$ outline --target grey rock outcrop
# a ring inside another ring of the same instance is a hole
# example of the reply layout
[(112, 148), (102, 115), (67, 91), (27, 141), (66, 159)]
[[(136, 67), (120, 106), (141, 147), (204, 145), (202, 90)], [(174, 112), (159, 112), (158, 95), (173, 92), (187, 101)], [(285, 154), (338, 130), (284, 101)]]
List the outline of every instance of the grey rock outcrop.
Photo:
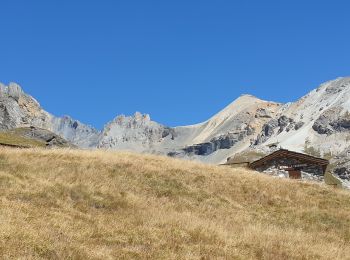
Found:
[(350, 181), (350, 167), (349, 167), (350, 165), (342, 165), (344, 166), (339, 166), (334, 169), (333, 172), (335, 174), (340, 178), (346, 180)]
[(335, 176), (344, 181), (348, 181), (350, 185), (350, 148), (349, 148), (347, 149), (346, 149), (341, 153), (335, 156), (331, 159), (331, 163), (333, 166), (333, 170), (332, 171)]
[(229, 149), (234, 146), (234, 145), (240, 141), (241, 141), (248, 135), (247, 132), (237, 132), (235, 133), (230, 133), (223, 135), (221, 135), (212, 139), (208, 142), (197, 144), (196, 144), (183, 148), (183, 150), (186, 154), (191, 155), (199, 155), (203, 156), (208, 155), (220, 149)]
[(35, 125), (39, 127), (45, 128), (49, 120), (49, 114), (42, 110), (36, 100), (28, 95), (24, 94), (20, 86), (14, 83), (10, 83), (9, 87), (1, 83), (0, 92), (0, 129), (9, 129), (17, 127), (24, 126)]
[(302, 126), (303, 128), (303, 126), (305, 123), (301, 121), (297, 122), (296, 122), (294, 126), (294, 130), (299, 130)]
[(341, 107), (336, 107), (327, 110), (319, 116), (315, 122), (314, 123), (312, 127), (317, 133), (329, 135), (335, 132), (341, 132), (350, 131), (350, 114), (348, 111), (344, 112)]
[(271, 120), (262, 126), (262, 128), (261, 132), (257, 137), (253, 144), (256, 145), (262, 144), (263, 143), (267, 140), (274, 134), (274, 130), (279, 126), (279, 123), (277, 119), (273, 119)]
[(98, 148), (119, 149), (143, 151), (151, 149), (164, 139), (168, 139), (175, 140), (175, 133), (174, 129), (159, 124), (151, 120), (149, 115), (137, 112), (132, 116), (128, 116), (120, 115), (106, 125), (99, 140), (98, 144)]
[(55, 133), (66, 138), (68, 140), (79, 147), (86, 148), (92, 148), (97, 147), (100, 136), (100, 132), (92, 127), (84, 124), (76, 120), (75, 120), (68, 116), (61, 117), (53, 117), (51, 121), (51, 130)]
[(80, 147), (96, 147), (99, 136), (99, 132), (91, 127), (83, 124), (68, 117), (56, 117), (43, 110), (38, 102), (31, 96), (23, 92), (22, 88), (17, 83), (11, 83), (7, 86), (1, 83), (0, 86), (0, 130), (11, 129), (21, 127), (29, 127), (31, 126), (49, 130), (53, 132)]
[(293, 126), (294, 120), (283, 115), (284, 116), (279, 117), (278, 120), (278, 124), (279, 128), (278, 133), (280, 133), (284, 130), (287, 129), (288, 132)]
[(17, 84), (12, 82), (11, 82), (8, 87), (7, 89), (8, 91), (8, 96), (16, 100), (17, 102), (19, 99), (23, 94), (22, 88)]
[(264, 108), (261, 108), (257, 109), (255, 116), (257, 118), (272, 118), (273, 115), (268, 110)]
[(301, 128), (304, 124), (302, 121), (296, 122), (291, 118), (288, 117), (284, 115), (283, 115), (277, 118), (272, 119), (262, 126), (262, 128), (261, 132), (253, 143), (253, 145), (259, 145), (263, 143), (273, 136), (275, 134), (279, 134), (283, 132), (284, 131), (288, 132), (292, 130), (297, 130)]

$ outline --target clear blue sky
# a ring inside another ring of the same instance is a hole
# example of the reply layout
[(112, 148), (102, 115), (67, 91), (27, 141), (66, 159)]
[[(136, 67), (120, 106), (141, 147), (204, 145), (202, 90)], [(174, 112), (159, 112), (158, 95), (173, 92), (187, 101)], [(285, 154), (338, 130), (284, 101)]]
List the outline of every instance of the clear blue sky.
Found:
[(232, 1), (211, 0), (141, 1), (98, 0), (93, 1), (65, 0), (0, 0), (0, 82), (15, 81), (22, 85), (25, 91), (34, 96), (46, 110), (56, 115), (68, 114), (81, 121), (100, 128), (118, 114), (132, 114), (137, 111), (150, 114), (154, 120), (172, 126), (196, 123), (207, 119), (243, 93), (249, 93), (264, 99), (285, 102), (297, 99), (322, 82), (350, 74), (350, 1), (295, 0), (285, 1)]

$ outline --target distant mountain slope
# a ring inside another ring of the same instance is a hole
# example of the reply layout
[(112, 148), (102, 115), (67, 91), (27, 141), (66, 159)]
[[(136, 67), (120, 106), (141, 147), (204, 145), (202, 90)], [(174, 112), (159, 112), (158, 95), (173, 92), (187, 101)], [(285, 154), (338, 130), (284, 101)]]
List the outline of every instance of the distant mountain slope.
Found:
[[(350, 181), (350, 167), (338, 165), (336, 157), (342, 157), (342, 161), (346, 161), (345, 152), (350, 150), (350, 78), (339, 78), (332, 81), (327, 82), (295, 102), (283, 104), (261, 100), (249, 95), (243, 95), (205, 122), (188, 126), (168, 127), (151, 120), (149, 115), (138, 113), (132, 116), (118, 116), (107, 124), (101, 132), (67, 116), (61, 117), (56, 117), (43, 110), (35, 99), (24, 93), (18, 84), (10, 83), (8, 87), (0, 83), (0, 129), (8, 129), (25, 126), (35, 126), (49, 130), (61, 136), (79, 147), (137, 151), (147, 153), (166, 154), (172, 156), (212, 163), (222, 163), (237, 153), (255, 150), (261, 153), (269, 153), (271, 145), (302, 152), (312, 152), (319, 156), (325, 156), (334, 159), (334, 164), (347, 169), (342, 177)], [(342, 165), (350, 165), (349, 162)]]
[(23, 92), (22, 88), (17, 83), (11, 83), (7, 86), (0, 83), (0, 129), (11, 129), (21, 127), (33, 126), (49, 130), (59, 135), (78, 146), (83, 147), (96, 147), (99, 136), (99, 132), (91, 127), (83, 124), (76, 120), (74, 120), (67, 116), (63, 117), (56, 117), (42, 109), (39, 103), (31, 96)]
[(226, 159), (229, 155), (235, 152), (243, 150), (250, 146), (251, 140), (255, 139), (261, 128), (270, 118), (274, 117), (276, 112), (281, 105), (277, 103), (264, 101), (249, 95), (243, 95), (237, 99), (221, 111), (205, 122), (194, 126), (174, 128), (178, 131), (186, 136), (184, 146), (182, 152), (176, 151), (181, 156), (187, 156), (204, 161), (216, 163)]
[(215, 154), (212, 159), (210, 156), (216, 151), (221, 150), (229, 154), (239, 147), (242, 149), (247, 148), (250, 144), (250, 139), (254, 139), (259, 132), (263, 124), (272, 118), (281, 105), (276, 103), (264, 101), (249, 95), (244, 95), (237, 99), (223, 110), (205, 122), (195, 125), (170, 128), (157, 123), (150, 120), (149, 115), (144, 115), (137, 113), (132, 117), (119, 116), (104, 128), (100, 142), (99, 147), (115, 149), (121, 149), (162, 153), (183, 157), (191, 157), (199, 159), (209, 160), (214, 162), (222, 160), (227, 155), (219, 154)]
[[(277, 142), (282, 146), (289, 149), (300, 151), (304, 150), (306, 145), (311, 145), (316, 147), (322, 153), (339, 153), (346, 149), (349, 145), (350, 131), (350, 78), (339, 78), (339, 79), (327, 82), (295, 102), (284, 105), (278, 112), (276, 117), (268, 123), (263, 130), (268, 126), (270, 132), (266, 135), (263, 131), (256, 143), (266, 145)], [(281, 120), (282, 125), (276, 121)]]
[(173, 129), (164, 126), (150, 119), (149, 115), (143, 115), (140, 113), (136, 112), (134, 116), (127, 117), (122, 115), (117, 117), (105, 126), (100, 137), (98, 147), (103, 148), (125, 150), (131, 150), (141, 152), (161, 152), (162, 150), (160, 143), (167, 139), (175, 138)]

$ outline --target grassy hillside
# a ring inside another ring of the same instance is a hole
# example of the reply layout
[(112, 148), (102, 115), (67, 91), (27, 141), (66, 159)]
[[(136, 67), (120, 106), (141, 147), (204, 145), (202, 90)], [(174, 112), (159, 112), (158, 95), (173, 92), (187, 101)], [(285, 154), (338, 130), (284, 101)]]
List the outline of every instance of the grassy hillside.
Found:
[(240, 169), (212, 166), (160, 157), (98, 151), (13, 149), (0, 149), (0, 258), (47, 259), (114, 259), (118, 258), (153, 259), (350, 259), (350, 192), (315, 184), (283, 179), (277, 179)]
[(47, 144), (43, 141), (41, 141), (29, 138), (22, 136), (15, 131), (5, 131), (7, 132), (2, 131), (1, 133), (0, 131), (0, 144), (7, 145), (15, 146), (28, 147), (45, 147), (46, 145)]
[(13, 146), (25, 148), (48, 147), (62, 147), (60, 148), (69, 147), (74, 147), (73, 145), (61, 137), (55, 134), (48, 130), (35, 127), (19, 127), (21, 128), (16, 128), (8, 130), (4, 130), (0, 131), (0, 146)]

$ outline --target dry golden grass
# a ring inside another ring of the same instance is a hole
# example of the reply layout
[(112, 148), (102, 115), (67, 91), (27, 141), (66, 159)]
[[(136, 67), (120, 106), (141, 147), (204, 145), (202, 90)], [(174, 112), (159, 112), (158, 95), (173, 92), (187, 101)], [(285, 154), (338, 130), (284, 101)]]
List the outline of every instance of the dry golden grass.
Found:
[(212, 166), (161, 157), (99, 151), (55, 150), (0, 149), (0, 259), (201, 259), (350, 259), (350, 192), (315, 184), (283, 179), (277, 179), (240, 169)]
[(0, 131), (0, 144), (9, 145), (19, 146), (28, 147), (33, 147), (31, 148), (38, 147), (44, 147), (46, 146), (45, 142), (37, 140), (24, 137), (19, 134), (14, 130), (10, 131), (8, 131), (6, 132)]

